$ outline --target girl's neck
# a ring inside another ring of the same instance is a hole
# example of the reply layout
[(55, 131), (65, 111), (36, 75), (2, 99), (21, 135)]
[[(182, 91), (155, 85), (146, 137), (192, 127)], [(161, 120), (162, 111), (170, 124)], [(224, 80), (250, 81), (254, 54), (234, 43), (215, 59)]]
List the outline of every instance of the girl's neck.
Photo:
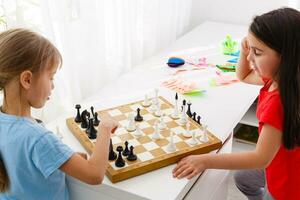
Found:
[(270, 92), (274, 91), (278, 89), (278, 84), (274, 81), (273, 80), (268, 90)]

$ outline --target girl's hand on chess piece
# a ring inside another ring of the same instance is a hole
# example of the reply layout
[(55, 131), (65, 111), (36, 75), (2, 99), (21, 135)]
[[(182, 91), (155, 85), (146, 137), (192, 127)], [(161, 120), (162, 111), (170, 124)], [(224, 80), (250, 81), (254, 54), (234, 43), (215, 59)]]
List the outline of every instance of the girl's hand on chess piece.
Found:
[(99, 132), (101, 132), (114, 133), (118, 127), (118, 122), (114, 120), (111, 118), (103, 118), (100, 123), (98, 128)]
[(250, 48), (248, 42), (247, 37), (244, 37), (242, 41), (241, 42), (241, 54), (244, 54), (246, 56), (249, 54), (250, 50)]
[(173, 177), (176, 178), (180, 179), (186, 177), (189, 179), (191, 179), (192, 178), (206, 169), (205, 159), (205, 155), (191, 155), (184, 158), (178, 162), (176, 167), (173, 169), (172, 174), (173, 172)]

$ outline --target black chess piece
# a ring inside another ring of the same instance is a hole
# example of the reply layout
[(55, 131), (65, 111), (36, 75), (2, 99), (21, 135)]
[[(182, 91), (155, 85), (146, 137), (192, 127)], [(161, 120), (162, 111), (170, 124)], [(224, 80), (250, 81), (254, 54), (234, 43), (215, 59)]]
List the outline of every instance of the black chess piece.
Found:
[(128, 141), (125, 141), (125, 148), (122, 154), (124, 155), (122, 156), (128, 156), (130, 152), (128, 146)]
[(110, 139), (109, 154), (109, 160), (112, 161), (116, 159), (117, 158), (117, 154), (114, 152), (112, 143), (112, 139)]
[(196, 121), (196, 112), (194, 112), (193, 115), (193, 120)]
[(118, 151), (118, 157), (115, 162), (115, 166), (120, 167), (126, 166), (125, 165), (125, 161), (122, 157), (123, 146), (122, 148), (122, 146), (118, 146), (116, 150)]
[(87, 110), (84, 110), (81, 114), (81, 128), (88, 128), (87, 112)]
[(93, 123), (93, 118), (91, 118), (89, 119), (88, 128), (87, 127), (86, 132), (88, 135), (89, 139), (96, 139), (97, 137), (97, 131), (94, 126)]
[(178, 100), (178, 94), (176, 92), (175, 96), (175, 100)]
[(82, 122), (80, 112), (81, 105), (79, 104), (78, 103), (75, 107), (77, 110), (77, 114), (75, 118), (75, 122), (78, 123)]
[(199, 115), (197, 118), (197, 122), (200, 126), (201, 125), (201, 121), (200, 123), (201, 117)]
[(183, 102), (183, 106), (187, 105), (186, 104), (186, 100), (184, 98)]
[(137, 108), (137, 115), (135, 117), (135, 121), (139, 121), (137, 122), (143, 121), (143, 118), (140, 113), (140, 108)]
[(137, 160), (137, 157), (133, 152), (134, 147), (132, 146), (130, 146), (130, 152), (127, 158), (128, 161), (133, 161)]
[(98, 115), (97, 111), (94, 115), (94, 126), (98, 126), (100, 122), (100, 120), (98, 119)]
[(95, 117), (94, 108), (92, 105), (90, 109), (91, 110), (92, 116)]
[(188, 107), (186, 114), (191, 118), (193, 115), (191, 111), (191, 103), (189, 102), (187, 103)]

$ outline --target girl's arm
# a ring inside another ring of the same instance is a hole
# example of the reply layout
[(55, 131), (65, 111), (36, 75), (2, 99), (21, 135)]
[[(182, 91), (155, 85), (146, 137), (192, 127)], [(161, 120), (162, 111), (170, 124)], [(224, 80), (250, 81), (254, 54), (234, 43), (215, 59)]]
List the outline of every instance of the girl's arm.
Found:
[(264, 85), (264, 83), (261, 77), (257, 74), (255, 72), (250, 66), (250, 64), (248, 60), (247, 61), (247, 57), (251, 52), (249, 51), (251, 51), (248, 45), (247, 38), (244, 38), (242, 41), (241, 46), (241, 50), (240, 57), (238, 62), (238, 66), (236, 72), (237, 78), (241, 81), (250, 84), (260, 85)]
[(281, 144), (282, 133), (277, 129), (267, 124), (265, 124), (262, 129), (255, 150), (251, 152), (236, 153), (224, 154), (213, 154), (195, 155), (189, 156), (181, 160), (173, 170), (173, 176), (179, 178), (187, 177), (189, 179), (206, 169), (212, 168), (213, 169), (228, 169), (232, 170), (237, 169), (251, 169), (264, 168), (268, 166), (273, 159), (280, 148)]
[(88, 160), (84, 159), (79, 153), (76, 153), (67, 161), (60, 167), (60, 170), (73, 177), (78, 179), (83, 182), (90, 184), (101, 184), (105, 174), (108, 164), (108, 158), (110, 139), (110, 134), (114, 132), (117, 128), (117, 124), (115, 121), (102, 119), (98, 129), (98, 135), (96, 143), (93, 152), (91, 156)]

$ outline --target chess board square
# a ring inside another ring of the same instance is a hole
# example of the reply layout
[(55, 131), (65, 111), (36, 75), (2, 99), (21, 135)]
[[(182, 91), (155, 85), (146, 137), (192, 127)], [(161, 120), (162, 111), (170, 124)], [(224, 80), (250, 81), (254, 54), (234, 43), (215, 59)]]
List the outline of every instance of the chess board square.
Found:
[(140, 114), (143, 116), (149, 113), (146, 109), (142, 108), (141, 109)]
[(172, 118), (168, 116), (164, 116), (163, 121), (164, 119), (165, 124), (166, 123), (174, 120)]
[(148, 123), (149, 122), (143, 121), (139, 123), (139, 125), (140, 129), (144, 129), (152, 126)]
[(109, 111), (108, 110), (109, 115), (113, 117), (115, 116), (122, 115), (122, 111), (121, 113), (119, 109), (114, 109)]
[(128, 146), (128, 147), (132, 146), (135, 147), (141, 144), (135, 139), (130, 139), (132, 140), (128, 140), (129, 145)]
[(152, 142), (149, 142), (142, 145), (146, 148), (144, 149), (147, 149), (147, 151), (150, 151), (154, 149), (159, 148), (159, 146), (155, 143), (151, 141)]
[(154, 132), (154, 128), (153, 127), (150, 127), (143, 129), (143, 132), (148, 135), (153, 133)]
[(162, 103), (161, 106), (161, 110), (164, 110), (170, 108), (170, 106), (168, 104), (164, 103)]
[[(173, 142), (176, 143), (180, 142), (183, 140), (181, 138), (176, 135), (173, 135)], [(170, 138), (168, 138), (168, 141), (170, 141)]]
[(138, 157), (141, 161), (145, 161), (153, 159), (154, 157), (151, 153), (146, 151), (147, 152), (140, 153), (137, 155)]
[(123, 134), (119, 136), (122, 141), (125, 141), (130, 140), (135, 138), (131, 135), (132, 134), (127, 133), (128, 134)]
[(166, 145), (170, 142), (166, 139), (158, 139), (160, 140), (156, 140), (155, 143), (159, 146), (161, 147)]
[(115, 144), (121, 143), (122, 142), (119, 137), (111, 137), (113, 146)]
[(177, 135), (181, 134), (185, 132), (186, 132), (186, 130), (180, 126), (173, 128), (170, 130), (172, 131)]
[(128, 118), (127, 117), (127, 116), (122, 114), (120, 115), (114, 116), (113, 118), (117, 121), (122, 121)]
[(136, 140), (142, 144), (152, 141), (148, 136), (142, 136), (136, 139)]
[(123, 167), (119, 167), (115, 166), (115, 161), (111, 161), (113, 162), (110, 162), (111, 167), (115, 170), (118, 170), (123, 169), (129, 166), (125, 161), (125, 166)]
[(167, 122), (166, 124), (168, 128), (173, 128), (179, 126), (179, 124), (178, 124), (174, 121), (169, 121), (171, 122)]
[(144, 115), (143, 116), (144, 121), (147, 121), (157, 118), (151, 114), (152, 113), (148, 113)]
[(170, 115), (173, 114), (174, 110), (175, 109), (169, 108), (167, 109), (165, 109), (164, 112), (166, 115)]
[(120, 112), (125, 113), (129, 113), (134, 111), (136, 110), (133, 110), (130, 108), (126, 106), (122, 106), (118, 108), (120, 111)]
[(142, 145), (138, 145), (134, 147), (134, 152), (135, 154), (139, 154), (147, 151), (145, 147)]
[(181, 141), (175, 144), (177, 148), (177, 149), (181, 150), (189, 147), (190, 146), (186, 143), (187, 142)]
[(156, 117), (152, 119), (147, 121), (151, 126), (154, 126), (157, 121), (158, 123), (158, 118)]
[(163, 149), (159, 148), (155, 149), (154, 149), (149, 152), (156, 158), (165, 154), (166, 154), (165, 150), (164, 152)]
[(163, 137), (166, 138), (170, 136), (170, 130), (168, 129), (164, 129), (166, 130), (161, 130), (161, 132), (160, 132)]
[(125, 120), (119, 121), (119, 123), (121, 127), (125, 127), (126, 128), (128, 126), (129, 122), (127, 119)]
[(139, 108), (140, 108), (141, 111), (143, 108), (143, 106), (139, 104), (134, 104), (130, 106), (129, 106), (132, 110), (136, 112), (138, 107)]
[(128, 132), (124, 127), (120, 127), (115, 131), (114, 135), (118, 135), (117, 136), (128, 133)]

